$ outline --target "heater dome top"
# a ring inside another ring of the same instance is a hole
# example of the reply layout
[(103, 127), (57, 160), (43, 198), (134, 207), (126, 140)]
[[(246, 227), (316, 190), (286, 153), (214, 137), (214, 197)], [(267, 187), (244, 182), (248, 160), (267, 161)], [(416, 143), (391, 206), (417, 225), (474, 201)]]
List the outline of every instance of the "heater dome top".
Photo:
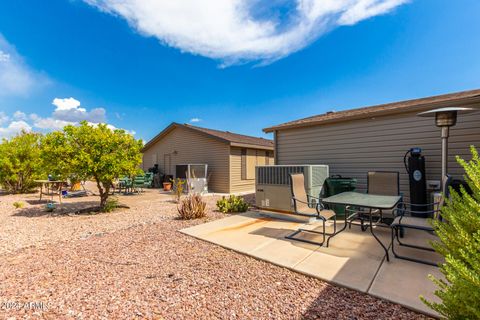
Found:
[(447, 127), (454, 126), (457, 121), (457, 113), (469, 113), (475, 111), (475, 109), (468, 107), (445, 107), (441, 108), (435, 109), (420, 113), (417, 115), (424, 117), (435, 117), (435, 123), (437, 127)]
[(425, 117), (433, 117), (438, 113), (448, 113), (452, 112), (463, 113), (468, 113), (476, 111), (476, 109), (469, 107), (442, 107), (444, 108), (439, 108), (419, 113), (418, 116)]

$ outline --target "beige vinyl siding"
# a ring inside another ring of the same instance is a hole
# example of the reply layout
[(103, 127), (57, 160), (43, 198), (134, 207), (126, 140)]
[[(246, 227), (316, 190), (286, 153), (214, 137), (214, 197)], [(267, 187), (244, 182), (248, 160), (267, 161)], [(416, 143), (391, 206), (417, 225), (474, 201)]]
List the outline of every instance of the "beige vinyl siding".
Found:
[(242, 178), (246, 180), (250, 180), (255, 179), (255, 168), (257, 160), (256, 150), (252, 149), (247, 149), (246, 152), (245, 162), (246, 162), (245, 166), (242, 168), (245, 172)]
[[(214, 192), (225, 193), (229, 193), (229, 165), (230, 147), (228, 143), (222, 142), (191, 130), (180, 127), (176, 127), (143, 153), (143, 169), (146, 170), (154, 165), (153, 160), (158, 159), (159, 168), (163, 173), (175, 175), (175, 167), (177, 164), (194, 163), (205, 163), (209, 165), (208, 170), (210, 174), (209, 189)], [(177, 154), (173, 153), (177, 150)]]
[[(400, 177), (401, 191), (408, 197), (409, 193), (408, 178), (403, 163), (403, 156), (410, 147), (421, 147), (426, 160), (426, 175), (428, 180), (440, 180), (441, 170), (441, 148), (440, 129), (434, 125), (434, 118), (420, 118), (414, 113), (383, 116), (374, 118), (341, 122), (300, 128), (280, 130), (276, 132), (276, 149), (277, 164), (281, 165), (290, 164), (326, 164), (330, 166), (330, 174), (339, 174), (343, 176), (357, 178), (360, 191), (366, 191), (366, 176), (368, 171), (400, 171)], [(449, 173), (455, 177), (462, 178), (463, 171), (455, 160), (455, 155), (470, 159), (469, 145), (475, 145), (480, 148), (480, 111), (472, 114), (459, 115), (457, 125), (450, 130), (449, 149)]]
[(257, 165), (265, 165), (267, 160), (273, 164), (273, 156), (267, 159), (265, 150), (250, 149), (246, 149), (247, 157), (245, 158), (250, 158), (249, 162), (252, 167), (253, 165), (253, 177), (250, 177), (250, 179), (245, 179), (246, 176), (242, 177), (242, 148), (232, 147), (230, 153), (230, 193), (249, 192), (254, 192), (255, 186), (255, 176), (254, 167)]

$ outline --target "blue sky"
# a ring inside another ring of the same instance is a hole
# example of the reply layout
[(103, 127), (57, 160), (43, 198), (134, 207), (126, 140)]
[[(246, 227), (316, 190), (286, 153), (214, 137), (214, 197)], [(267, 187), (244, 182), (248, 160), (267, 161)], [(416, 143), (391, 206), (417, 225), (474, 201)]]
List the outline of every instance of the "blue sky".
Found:
[(197, 119), (196, 125), (265, 137), (262, 128), (288, 121), (325, 112), (471, 89), (480, 88), (480, 1), (476, 0), (297, 0), (276, 0), (267, 2), (255, 0), (201, 1), (157, 2), (125, 0), (123, 8), (111, 0), (48, 0), (48, 8), (42, 0), (0, 1), (0, 136), (9, 136), (24, 126), (39, 131), (53, 130), (64, 124), (85, 119), (91, 122), (103, 122), (135, 132), (136, 137), (148, 140), (173, 121), (184, 123)]

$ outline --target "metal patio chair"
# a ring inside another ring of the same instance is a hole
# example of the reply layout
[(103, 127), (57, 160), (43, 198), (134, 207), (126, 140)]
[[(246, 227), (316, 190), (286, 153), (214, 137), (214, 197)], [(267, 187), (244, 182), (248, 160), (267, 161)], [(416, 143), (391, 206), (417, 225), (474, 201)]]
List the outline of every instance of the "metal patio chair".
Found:
[[(326, 237), (336, 233), (336, 215), (334, 211), (325, 209), (319, 198), (306, 194), (304, 177), (303, 172), (299, 174), (290, 174), (291, 182), (291, 186), (292, 200), (294, 207), (295, 214), (298, 215), (308, 217), (313, 217), (322, 221), (322, 232), (300, 228), (294, 232), (286, 236), (285, 238), (289, 239), (313, 244), (322, 246), (325, 243)], [(306, 239), (296, 238), (295, 236), (302, 232), (309, 233), (320, 234), (323, 238), (321, 242)], [(332, 218), (334, 219), (334, 233), (326, 233), (326, 221)]]
[(133, 191), (139, 193), (144, 192), (143, 188), (145, 187), (145, 176), (143, 175), (138, 175), (134, 177), (133, 182)]
[[(381, 195), (396, 196), (400, 195), (399, 172), (393, 171), (371, 171), (367, 173), (367, 193), (370, 194)], [(369, 227), (365, 223), (369, 218), (369, 214), (374, 214), (377, 218), (376, 225), (384, 220), (384, 212), (380, 210), (371, 211), (371, 208), (369, 212), (352, 208), (346, 208), (346, 214), (349, 214), (349, 227), (350, 229), (352, 224), (361, 226), (361, 230), (364, 231)], [(354, 223), (354, 221), (359, 219), (360, 223)]]
[(121, 177), (118, 181), (117, 186), (118, 192), (121, 193), (123, 189), (123, 193), (126, 194), (132, 191), (133, 183), (133, 181), (128, 177)]
[(444, 204), (445, 199), (449, 197), (449, 189), (452, 179), (449, 175), (447, 179), (445, 179), (442, 198), (440, 202), (429, 204), (413, 204), (414, 206), (419, 207), (424, 206), (430, 209), (426, 211), (415, 211), (411, 209), (412, 204), (405, 204), (401, 207), (394, 210), (396, 216), (391, 225), (391, 229), (392, 245), (391, 243), (392, 252), (396, 258), (416, 262), (434, 266), (437, 266), (437, 264), (429, 261), (401, 255), (395, 251), (395, 241), (400, 246), (402, 246), (427, 251), (434, 251), (434, 248), (409, 244), (401, 241), (401, 230), (415, 229), (425, 231), (430, 233), (434, 233), (434, 229), (430, 222), (427, 218), (416, 217), (411, 215), (420, 214), (432, 215), (432, 219), (437, 219), (441, 220), (441, 209)]
[(153, 187), (154, 175), (152, 172), (148, 172), (144, 174), (146, 175), (145, 176), (144, 187), (148, 188), (152, 188)]

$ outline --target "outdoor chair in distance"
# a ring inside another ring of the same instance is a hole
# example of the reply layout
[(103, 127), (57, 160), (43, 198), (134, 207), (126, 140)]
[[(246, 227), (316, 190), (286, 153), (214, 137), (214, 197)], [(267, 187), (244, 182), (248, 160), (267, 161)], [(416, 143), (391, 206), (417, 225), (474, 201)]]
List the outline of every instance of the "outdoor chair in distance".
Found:
[(131, 179), (127, 177), (124, 177), (120, 178), (117, 185), (118, 185), (118, 192), (121, 193), (123, 189), (124, 190), (124, 194), (130, 193), (128, 192), (131, 191), (132, 187), (132, 183), (133, 183)]
[[(291, 182), (291, 186), (292, 200), (294, 207), (295, 214), (300, 216), (313, 217), (321, 220), (323, 229), (322, 232), (300, 228), (294, 232), (286, 236), (285, 238), (289, 239), (313, 244), (322, 246), (325, 242), (327, 236), (335, 234), (336, 230), (336, 213), (332, 210), (326, 210), (323, 206), (320, 199), (307, 194), (305, 188), (305, 182), (303, 172), (298, 174), (290, 174)], [(323, 238), (321, 242), (294, 237), (302, 232), (309, 233), (320, 234)], [(326, 233), (326, 221), (331, 218), (334, 218), (334, 233)]]
[(145, 185), (145, 176), (143, 175), (136, 175), (133, 181), (133, 186), (134, 190), (138, 193), (143, 192), (143, 189)]
[[(367, 173), (367, 193), (370, 194), (392, 196), (396, 196), (400, 195), (399, 172), (393, 171), (371, 171)], [(346, 208), (346, 214), (350, 214), (349, 219), (349, 228), (352, 224), (361, 226), (361, 230), (364, 231), (369, 227), (364, 223), (369, 220), (367, 214), (379, 215), (376, 223), (382, 222), (384, 218), (382, 210), (376, 210), (371, 212), (367, 212), (362, 210), (354, 210), (351, 208)], [(359, 220), (361, 223), (353, 223), (354, 220)]]
[(145, 176), (144, 187), (149, 188), (153, 187), (154, 174), (152, 172), (148, 172), (144, 174), (146, 175)]
[[(449, 197), (449, 190), (448, 188), (452, 180), (448, 175), (444, 183), (444, 193), (440, 202), (436, 203), (420, 205), (418, 204), (413, 204), (416, 207), (426, 206), (430, 210), (424, 211), (412, 211), (412, 204), (403, 204), (402, 206), (394, 210), (396, 216), (391, 225), (391, 232), (392, 242), (391, 246), (392, 252), (395, 257), (396, 258), (434, 266), (438, 266), (438, 264), (432, 262), (411, 257), (404, 256), (399, 254), (395, 251), (395, 244), (398, 243), (398, 245), (411, 248), (428, 251), (434, 251), (434, 248), (409, 244), (400, 240), (401, 236), (400, 231), (403, 230), (413, 229), (425, 231), (430, 233), (434, 233), (434, 229), (427, 218), (411, 216), (417, 214), (422, 214), (431, 215), (433, 219), (437, 219), (441, 220), (440, 210), (444, 203), (445, 199)], [(408, 234), (406, 231), (403, 237), (408, 239)]]

